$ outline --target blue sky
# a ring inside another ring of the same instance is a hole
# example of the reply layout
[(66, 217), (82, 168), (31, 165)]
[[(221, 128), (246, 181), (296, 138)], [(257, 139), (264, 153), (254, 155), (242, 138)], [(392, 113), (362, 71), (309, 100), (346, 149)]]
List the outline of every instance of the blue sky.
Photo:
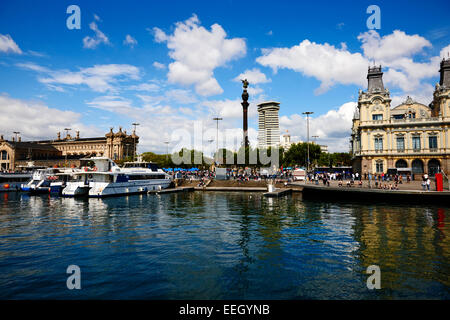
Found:
[[(268, 1), (175, 1), (167, 2), (151, 1), (1, 1), (0, 6), (0, 133), (10, 138), (13, 131), (20, 131), (24, 140), (56, 137), (56, 133), (67, 127), (81, 131), (81, 137), (104, 135), (112, 126), (116, 130), (121, 126), (130, 133), (132, 122), (139, 121), (138, 133), (141, 137), (139, 151), (165, 152), (165, 140), (170, 140), (173, 150), (185, 145), (195, 146), (201, 143), (208, 149), (208, 140), (216, 139), (214, 116), (222, 116), (220, 144), (232, 147), (229, 136), (233, 134), (238, 145), (241, 134), (240, 77), (247, 77), (250, 82), (250, 139), (255, 143), (257, 131), (256, 103), (273, 99), (281, 103), (280, 116), (281, 133), (288, 129), (294, 141), (306, 140), (304, 111), (314, 111), (310, 135), (319, 135), (318, 142), (329, 145), (330, 151), (347, 151), (352, 117), (359, 89), (365, 90), (367, 66), (374, 63), (384, 65), (385, 85), (390, 89), (393, 107), (409, 95), (425, 104), (431, 102), (433, 87), (438, 80), (439, 61), (450, 49), (449, 1), (324, 1), (320, 2)], [(66, 26), (67, 6), (77, 4), (81, 11), (81, 30), (69, 30)], [(377, 4), (381, 11), (381, 29), (370, 31), (367, 27), (367, 6)]]

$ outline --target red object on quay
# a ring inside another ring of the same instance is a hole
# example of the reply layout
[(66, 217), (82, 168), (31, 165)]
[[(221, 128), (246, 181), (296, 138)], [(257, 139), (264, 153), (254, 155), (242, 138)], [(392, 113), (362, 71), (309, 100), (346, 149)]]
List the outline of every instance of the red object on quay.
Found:
[(435, 174), (436, 190), (439, 191), (443, 191), (443, 177), (441, 173), (437, 173)]

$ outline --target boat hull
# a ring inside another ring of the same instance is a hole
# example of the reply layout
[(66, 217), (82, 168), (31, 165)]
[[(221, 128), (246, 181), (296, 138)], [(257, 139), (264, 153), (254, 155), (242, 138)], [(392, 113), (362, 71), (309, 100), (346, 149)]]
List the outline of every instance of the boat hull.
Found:
[(79, 183), (71, 184), (70, 183), (62, 190), (61, 195), (65, 197), (83, 197), (88, 196), (90, 188), (90, 186), (83, 183)]
[(154, 180), (150, 182), (139, 181), (139, 182), (113, 183), (90, 183), (89, 197), (97, 198), (138, 194), (146, 193), (150, 191), (158, 190), (168, 188), (171, 182), (171, 181), (167, 179), (162, 179), (160, 180)]
[(50, 187), (37, 187), (35, 188), (26, 186), (22, 186), (21, 189), (23, 191), (33, 195), (34, 194), (46, 194), (50, 192)]
[(6, 182), (8, 183), (4, 183), (0, 184), (0, 192), (17, 192), (21, 191), (21, 186), (22, 182)]

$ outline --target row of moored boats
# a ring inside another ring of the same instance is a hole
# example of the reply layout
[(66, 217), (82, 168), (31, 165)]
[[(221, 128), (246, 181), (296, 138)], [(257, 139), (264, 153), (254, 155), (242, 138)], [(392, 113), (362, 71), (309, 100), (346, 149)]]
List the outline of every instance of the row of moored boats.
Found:
[(41, 168), (28, 173), (12, 173), (0, 174), (0, 191), (23, 191), (31, 194), (48, 193), (56, 194), (68, 197), (79, 197), (83, 196), (94, 197), (100, 197), (144, 193), (154, 190), (159, 190), (169, 187), (172, 181), (171, 176), (158, 168), (156, 164), (147, 162), (126, 162), (121, 168), (111, 159), (104, 157), (92, 157), (94, 158), (82, 159), (80, 168), (60, 169), (62, 168)]

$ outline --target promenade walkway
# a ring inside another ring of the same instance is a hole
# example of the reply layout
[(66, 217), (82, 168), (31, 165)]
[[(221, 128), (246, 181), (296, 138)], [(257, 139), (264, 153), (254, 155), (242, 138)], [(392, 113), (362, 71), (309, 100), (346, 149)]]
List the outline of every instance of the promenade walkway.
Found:
[[(408, 183), (404, 180), (402, 184), (397, 184), (399, 190), (423, 191), (422, 185), (422, 181), (415, 180)], [(347, 187), (347, 180), (342, 180), (342, 188), (346, 189), (347, 188), (369, 189), (369, 180), (362, 180), (362, 186), (359, 186), (359, 181), (355, 181), (351, 187)], [(308, 185), (315, 185), (315, 182), (301, 182), (297, 181), (290, 184), (301, 186)], [(387, 188), (394, 185), (394, 181), (383, 181), (377, 183), (380, 185), (385, 186), (385, 184)], [(330, 183), (330, 187), (339, 187), (339, 182), (332, 180)], [(435, 184), (433, 180), (430, 185), (430, 191), (436, 191)], [(375, 181), (371, 180), (371, 189), (377, 189), (375, 186)], [(319, 180), (319, 186), (323, 186), (323, 182)], [(381, 188), (385, 191), (386, 189)]]
[(422, 189), (421, 181), (416, 181), (399, 185), (398, 190), (371, 188), (368, 187), (368, 181), (363, 181), (363, 185), (361, 188), (356, 181), (352, 187), (348, 187), (345, 180), (341, 188), (336, 181), (332, 181), (329, 186), (325, 186), (321, 183), (317, 185), (313, 183), (296, 182), (288, 186), (294, 185), (302, 188), (302, 193), (303, 199), (316, 200), (360, 201), (366, 203), (403, 203), (433, 205), (441, 205), (450, 206), (450, 191), (446, 190), (441, 192), (436, 191), (433, 183), (429, 191)]

